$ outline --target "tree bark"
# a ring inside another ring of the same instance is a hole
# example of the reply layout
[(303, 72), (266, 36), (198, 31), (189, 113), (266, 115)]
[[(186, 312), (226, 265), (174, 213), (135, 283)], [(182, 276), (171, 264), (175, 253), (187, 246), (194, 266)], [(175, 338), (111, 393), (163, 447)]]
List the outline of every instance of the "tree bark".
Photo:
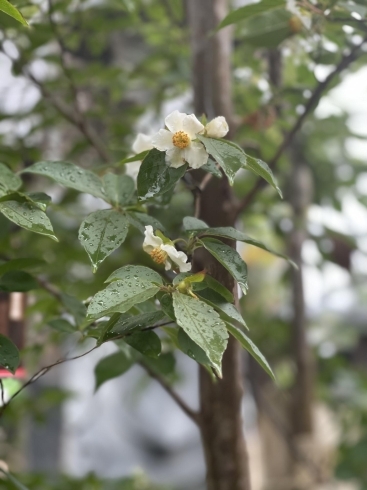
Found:
[[(241, 414), (241, 403), (243, 395), (241, 353), (240, 346), (234, 339), (230, 339), (223, 360), (223, 379), (214, 382), (205, 370), (200, 369), (200, 427), (207, 469), (207, 490), (250, 490), (249, 467)], [(227, 13), (227, 0), (187, 0), (188, 16), (192, 44), (194, 103), (196, 115), (205, 114), (209, 119), (219, 115), (225, 116), (230, 126), (233, 121), (233, 109), (231, 97), (231, 28), (222, 30), (214, 36), (209, 35)], [(211, 226), (233, 226), (235, 219), (233, 210), (234, 196), (226, 178), (212, 179), (200, 196), (199, 218), (204, 220)], [(237, 303), (238, 298), (233, 279), (228, 273), (214, 258), (200, 249), (194, 256), (194, 269), (204, 269), (229, 289), (234, 291)], [(228, 241), (231, 246), (235, 247), (235, 243)]]

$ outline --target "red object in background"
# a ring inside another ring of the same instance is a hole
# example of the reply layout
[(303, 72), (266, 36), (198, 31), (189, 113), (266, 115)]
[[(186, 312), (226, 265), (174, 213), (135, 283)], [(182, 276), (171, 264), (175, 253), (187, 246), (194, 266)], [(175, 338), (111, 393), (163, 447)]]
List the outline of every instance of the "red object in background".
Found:
[(5, 369), (1, 368), (0, 369), (0, 379), (9, 378), (23, 379), (26, 378), (26, 370), (22, 367), (18, 367), (20, 368), (16, 369), (15, 373), (13, 374), (9, 371)]

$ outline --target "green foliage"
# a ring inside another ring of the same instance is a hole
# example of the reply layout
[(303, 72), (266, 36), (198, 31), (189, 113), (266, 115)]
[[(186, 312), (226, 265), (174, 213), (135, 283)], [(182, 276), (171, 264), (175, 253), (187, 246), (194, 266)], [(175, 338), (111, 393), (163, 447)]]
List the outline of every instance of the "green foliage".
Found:
[(8, 338), (1, 334), (0, 335), (0, 365), (14, 374), (20, 362), (19, 353), (17, 348)]
[(28, 26), (27, 22), (19, 10), (15, 7), (7, 0), (0, 0), (0, 10), (16, 20), (24, 26)]
[(218, 30), (229, 25), (245, 20), (262, 13), (281, 6), (285, 5), (285, 0), (262, 0), (262, 1), (248, 5), (237, 9), (229, 13), (218, 26)]
[(134, 362), (134, 357), (130, 354), (119, 350), (119, 351), (106, 357), (99, 361), (95, 368), (95, 392), (99, 389), (101, 385), (108, 381), (112, 379), (120, 376), (130, 369), (130, 368)]

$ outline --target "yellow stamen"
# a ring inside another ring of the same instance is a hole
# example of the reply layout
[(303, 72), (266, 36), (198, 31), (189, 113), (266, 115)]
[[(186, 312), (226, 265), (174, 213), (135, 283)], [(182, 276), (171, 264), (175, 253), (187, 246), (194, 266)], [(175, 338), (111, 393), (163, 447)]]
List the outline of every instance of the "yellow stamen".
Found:
[(183, 149), (189, 146), (190, 142), (190, 138), (186, 132), (182, 131), (177, 131), (173, 136), (173, 140), (172, 138), (173, 145), (181, 149)]
[(166, 260), (168, 256), (167, 252), (166, 252), (158, 247), (154, 249), (149, 253), (149, 254), (155, 263), (161, 264), (165, 263)]

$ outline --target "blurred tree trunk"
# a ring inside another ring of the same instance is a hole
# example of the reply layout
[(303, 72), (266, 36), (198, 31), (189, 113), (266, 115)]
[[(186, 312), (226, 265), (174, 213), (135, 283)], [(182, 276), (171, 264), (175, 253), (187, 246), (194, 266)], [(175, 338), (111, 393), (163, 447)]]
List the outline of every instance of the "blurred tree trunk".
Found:
[[(223, 359), (223, 379), (214, 382), (204, 369), (200, 369), (200, 388), (201, 432), (207, 469), (207, 490), (250, 490), (250, 482), (247, 453), (243, 431), (243, 424), (241, 414), (241, 404), (243, 393), (242, 381), (243, 377), (241, 362), (242, 357), (239, 344), (231, 338)], [(233, 110), (231, 96), (231, 50), (232, 42), (231, 29), (224, 29), (214, 36), (207, 36), (227, 13), (227, 0), (187, 0), (189, 25), (192, 39), (193, 82), (195, 111), (197, 115), (205, 114), (209, 119), (219, 115), (225, 116), (229, 124), (233, 129)], [(213, 178), (199, 197), (200, 203), (197, 215), (211, 226), (233, 226), (235, 221), (233, 209), (234, 196), (226, 178), (218, 179)], [(238, 301), (233, 279), (223, 267), (208, 253), (203, 252), (194, 256), (194, 266), (196, 270), (205, 268), (210, 274), (235, 293), (236, 301)], [(231, 246), (235, 247), (235, 242), (228, 242)]]

